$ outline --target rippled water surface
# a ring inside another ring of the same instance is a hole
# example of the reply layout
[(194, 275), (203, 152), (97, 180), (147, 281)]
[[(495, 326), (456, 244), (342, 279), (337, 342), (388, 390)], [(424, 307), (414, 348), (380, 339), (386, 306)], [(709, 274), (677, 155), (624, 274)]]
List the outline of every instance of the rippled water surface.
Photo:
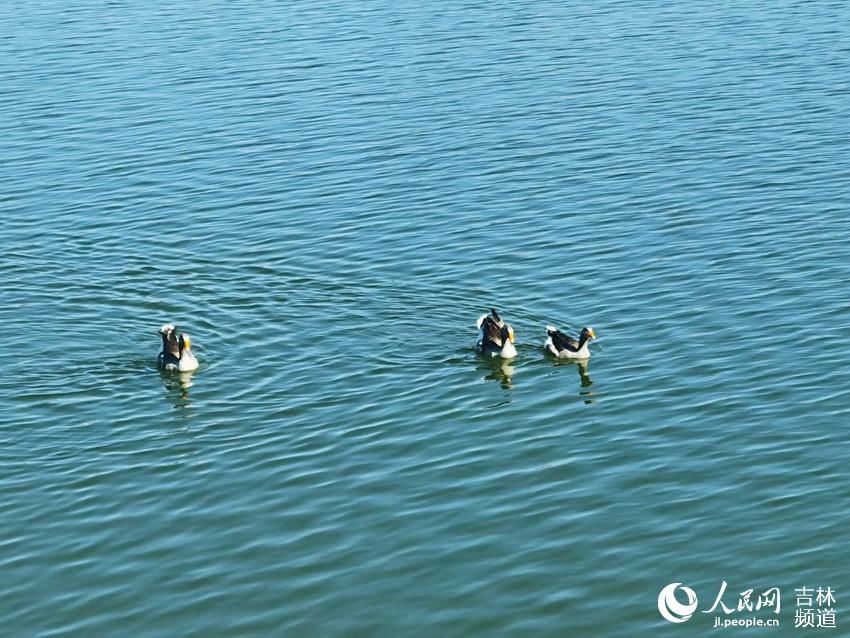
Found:
[[(731, 608), (745, 589), (782, 589), (779, 629), (728, 629), (735, 635), (794, 636), (795, 587), (832, 587), (839, 630), (809, 630), (837, 636), (850, 621), (848, 502), (850, 179), (850, 24), (842, 2), (620, 2), (444, 3), (110, 2), (13, 2), (0, 37), (2, 180), (0, 346), (0, 619), (9, 636), (699, 636), (714, 632), (710, 608), (724, 580)], [(482, 360), (472, 351), (475, 319), (494, 305), (516, 329), (519, 357), (505, 366)], [(540, 348), (547, 322), (573, 332), (592, 324), (600, 338), (587, 367), (545, 359)], [(157, 372), (158, 327), (168, 321), (190, 334), (202, 368), (182, 378)], [(699, 594), (699, 610), (688, 623), (668, 624), (658, 612), (658, 591), (678, 581)]]

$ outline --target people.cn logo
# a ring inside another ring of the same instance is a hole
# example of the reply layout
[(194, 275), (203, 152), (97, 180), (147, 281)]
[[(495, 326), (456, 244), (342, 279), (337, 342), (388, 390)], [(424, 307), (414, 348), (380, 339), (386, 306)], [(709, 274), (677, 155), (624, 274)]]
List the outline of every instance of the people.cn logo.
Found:
[[(696, 593), (690, 588), (679, 583), (672, 583), (663, 588), (659, 594), (658, 599), (658, 608), (661, 615), (668, 621), (674, 623), (682, 623), (688, 621), (696, 610), (698, 605)], [(683, 604), (676, 598), (675, 593), (679, 587), (687, 598), (687, 603)]]

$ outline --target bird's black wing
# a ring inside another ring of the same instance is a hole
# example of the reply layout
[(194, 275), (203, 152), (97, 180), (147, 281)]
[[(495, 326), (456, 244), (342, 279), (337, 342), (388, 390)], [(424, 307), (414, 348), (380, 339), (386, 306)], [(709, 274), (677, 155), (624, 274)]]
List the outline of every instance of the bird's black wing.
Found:
[(578, 342), (562, 332), (558, 330), (552, 330), (547, 332), (552, 340), (553, 344), (558, 351), (565, 350), (576, 352), (578, 349)]
[(501, 334), (501, 327), (492, 317), (485, 317), (482, 323), (481, 328), (484, 342), (489, 341), (496, 344), (501, 347), (502, 343)]

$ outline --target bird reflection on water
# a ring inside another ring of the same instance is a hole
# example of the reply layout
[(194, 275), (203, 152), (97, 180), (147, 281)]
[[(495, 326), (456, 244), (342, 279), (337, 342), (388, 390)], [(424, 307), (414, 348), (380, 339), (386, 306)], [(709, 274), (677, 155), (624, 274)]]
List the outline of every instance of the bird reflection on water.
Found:
[(195, 372), (182, 372), (160, 371), (160, 375), (167, 393), (166, 395), (169, 400), (173, 402), (175, 408), (181, 409), (191, 407), (191, 403), (189, 389), (193, 386), (192, 377)]
[(484, 362), (481, 368), (490, 372), (484, 376), (484, 381), (498, 381), (503, 389), (513, 389), (512, 377), (515, 371), (515, 369), (510, 360), (500, 359), (495, 358)]
[(554, 366), (575, 366), (579, 375), (580, 385), (579, 395), (587, 405), (595, 402), (594, 393), (590, 388), (594, 384), (589, 373), (589, 360), (577, 360), (555, 361)]

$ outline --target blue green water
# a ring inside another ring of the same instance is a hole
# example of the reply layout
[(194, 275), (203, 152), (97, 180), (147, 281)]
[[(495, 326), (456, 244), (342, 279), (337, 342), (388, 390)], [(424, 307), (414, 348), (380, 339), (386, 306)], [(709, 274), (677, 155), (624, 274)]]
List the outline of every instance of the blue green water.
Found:
[[(624, 2), (441, 3), (113, 2), (11, 3), (0, 39), (0, 208), (0, 358), (0, 634), (12, 636), (567, 636), (840, 635), (850, 621), (849, 382), (850, 182), (850, 24), (843, 2)], [(709, 610), (724, 580), (728, 607), (747, 589), (781, 588), (780, 628), (715, 630)], [(516, 329), (519, 357), (503, 367), (474, 354), (475, 319), (493, 305)], [(547, 322), (573, 332), (592, 324), (600, 338), (586, 369), (545, 359), (540, 350)], [(202, 368), (188, 377), (161, 375), (155, 368), (159, 326), (170, 321), (191, 335)], [(833, 588), (839, 629), (795, 629), (795, 587)], [(697, 591), (700, 610), (686, 623), (670, 624), (658, 614), (658, 591), (678, 581)]]

